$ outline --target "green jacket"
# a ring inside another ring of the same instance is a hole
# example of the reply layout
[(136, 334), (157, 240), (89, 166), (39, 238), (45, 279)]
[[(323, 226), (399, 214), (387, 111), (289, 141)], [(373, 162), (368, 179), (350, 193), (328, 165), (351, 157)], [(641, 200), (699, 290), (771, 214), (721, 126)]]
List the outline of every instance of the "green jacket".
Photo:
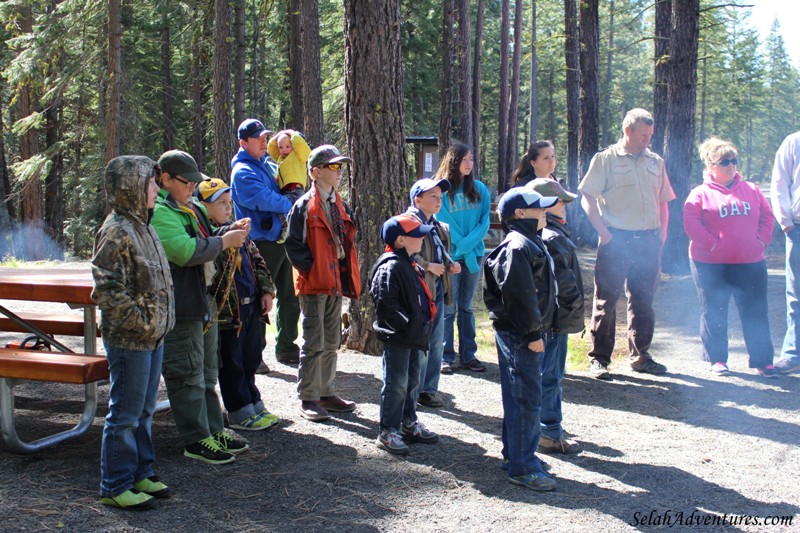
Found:
[(149, 223), (152, 212), (147, 207), (147, 189), (156, 163), (145, 156), (123, 156), (109, 161), (105, 176), (106, 199), (112, 210), (96, 235), (92, 271), (95, 285), (92, 295), (101, 312), (100, 328), (105, 344), (119, 348), (137, 351), (149, 351), (157, 348), (174, 325), (175, 305), (171, 275), (165, 252), (154, 229)]

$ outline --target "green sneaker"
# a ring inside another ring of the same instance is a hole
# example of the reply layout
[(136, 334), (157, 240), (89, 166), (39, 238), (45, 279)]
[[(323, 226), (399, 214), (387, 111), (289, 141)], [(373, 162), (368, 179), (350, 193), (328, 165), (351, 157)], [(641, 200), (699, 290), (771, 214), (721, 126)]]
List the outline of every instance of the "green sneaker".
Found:
[(537, 491), (550, 491), (556, 488), (556, 480), (544, 473), (537, 472), (521, 476), (508, 477), (509, 481), (513, 484), (519, 485)]
[(221, 449), (225, 452), (236, 455), (250, 448), (247, 441), (228, 431), (222, 431), (213, 434), (213, 438)]
[(143, 479), (134, 483), (134, 488), (142, 493), (148, 494), (158, 499), (163, 499), (171, 497), (171, 491), (169, 487), (160, 481), (156, 475)]
[(197, 442), (187, 445), (184, 450), (184, 456), (206, 462), (210, 464), (227, 464), (235, 460), (234, 454), (222, 448), (215, 437), (211, 436)]
[(246, 431), (259, 431), (268, 429), (278, 424), (279, 418), (275, 415), (270, 414), (267, 410), (252, 416), (238, 423), (231, 423), (230, 427), (234, 429)]
[(135, 489), (130, 489), (116, 496), (106, 497), (101, 498), (101, 504), (126, 510), (132, 510), (137, 511), (149, 509), (155, 506), (156, 502), (153, 496), (140, 492)]

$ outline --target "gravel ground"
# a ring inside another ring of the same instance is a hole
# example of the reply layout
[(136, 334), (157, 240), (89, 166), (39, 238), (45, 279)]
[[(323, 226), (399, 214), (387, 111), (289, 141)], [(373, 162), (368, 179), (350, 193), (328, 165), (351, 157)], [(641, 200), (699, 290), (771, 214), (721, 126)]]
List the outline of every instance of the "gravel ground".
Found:
[[(407, 460), (390, 456), (376, 447), (381, 358), (345, 350), (340, 353), (337, 386), (341, 396), (358, 401), (358, 410), (319, 424), (300, 418), (295, 393), (296, 368), (277, 363), (270, 347), (264, 353), (273, 373), (256, 378), (269, 408), (283, 419), (278, 429), (248, 435), (252, 448), (230, 465), (216, 467), (183, 458), (180, 439), (168, 412), (155, 415), (154, 432), (159, 474), (175, 491), (155, 512), (130, 513), (101, 506), (98, 496), (100, 439), (104, 406), (89, 433), (29, 457), (13, 454), (0, 447), (0, 531), (347, 531), (606, 531), (649, 530), (727, 516), (726, 531), (800, 531), (800, 489), (796, 481), (800, 458), (800, 375), (765, 381), (749, 370), (737, 318), (731, 318), (731, 375), (712, 377), (699, 357), (697, 297), (690, 277), (664, 277), (657, 300), (657, 327), (652, 353), (671, 370), (666, 376), (634, 375), (622, 362), (612, 366), (613, 382), (601, 382), (572, 370), (564, 380), (564, 426), (585, 448), (579, 456), (549, 456), (558, 481), (557, 492), (537, 493), (507, 483), (500, 467), (502, 409), (496, 355), (487, 349), (478, 355), (489, 367), (485, 374), (459, 373), (441, 378), (444, 409), (420, 409), (420, 420), (443, 437), (437, 445), (414, 445)], [(35, 383), (17, 387), (17, 416), (23, 438), (31, 439), (74, 423), (81, 408), (81, 387)], [(783, 270), (770, 269), (770, 293), (773, 342), (779, 347), (784, 328)], [(764, 525), (765, 517), (794, 517), (793, 525)], [(694, 522), (698, 529), (721, 529), (710, 522)], [(101, 406), (107, 404), (107, 386), (100, 386)], [(747, 515), (763, 523), (734, 523)], [(42, 310), (38, 304), (5, 303)], [(11, 336), (0, 334), (2, 345)]]

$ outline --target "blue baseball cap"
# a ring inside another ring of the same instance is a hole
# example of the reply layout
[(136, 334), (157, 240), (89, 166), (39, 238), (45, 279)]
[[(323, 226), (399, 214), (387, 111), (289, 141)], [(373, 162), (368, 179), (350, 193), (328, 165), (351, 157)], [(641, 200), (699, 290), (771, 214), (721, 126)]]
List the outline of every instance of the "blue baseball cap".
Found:
[(387, 245), (393, 246), (397, 238), (401, 236), (419, 237), (423, 237), (433, 230), (433, 225), (422, 224), (416, 217), (408, 214), (402, 214), (389, 218), (383, 225), (381, 233), (381, 237)]
[(448, 191), (451, 187), (451, 185), (449, 181), (445, 179), (436, 180), (427, 178), (416, 181), (412, 186), (409, 193), (411, 202), (413, 203), (415, 198), (421, 194), (429, 191), (437, 187), (439, 187), (443, 193)]
[(246, 140), (250, 138), (257, 138), (268, 133), (268, 131), (260, 121), (256, 119), (246, 119), (238, 126), (238, 138), (242, 140)]
[(532, 189), (525, 187), (520, 187), (511, 189), (502, 196), (497, 209), (502, 220), (507, 220), (513, 216), (516, 209), (539, 208), (547, 208), (551, 207), (557, 203), (559, 198), (556, 196), (543, 196)]

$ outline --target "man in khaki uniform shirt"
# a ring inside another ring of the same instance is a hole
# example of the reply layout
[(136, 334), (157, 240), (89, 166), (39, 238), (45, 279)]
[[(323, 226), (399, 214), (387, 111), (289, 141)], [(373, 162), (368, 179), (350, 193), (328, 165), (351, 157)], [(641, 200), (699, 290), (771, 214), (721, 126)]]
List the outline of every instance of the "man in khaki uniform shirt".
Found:
[(652, 304), (660, 270), (661, 249), (666, 236), (669, 215), (667, 203), (675, 198), (661, 157), (647, 149), (654, 130), (652, 116), (645, 109), (632, 109), (623, 120), (623, 136), (620, 141), (595, 155), (579, 187), (582, 194), (582, 206), (599, 237), (595, 274), (595, 287), (593, 313), (591, 324), (592, 348), (589, 354), (592, 375), (598, 379), (610, 380), (608, 369), (615, 341), (616, 305), (624, 286), (628, 304), (628, 337), (630, 364), (634, 371), (655, 374), (666, 373), (666, 367), (654, 361), (648, 352), (653, 336), (655, 317)]

